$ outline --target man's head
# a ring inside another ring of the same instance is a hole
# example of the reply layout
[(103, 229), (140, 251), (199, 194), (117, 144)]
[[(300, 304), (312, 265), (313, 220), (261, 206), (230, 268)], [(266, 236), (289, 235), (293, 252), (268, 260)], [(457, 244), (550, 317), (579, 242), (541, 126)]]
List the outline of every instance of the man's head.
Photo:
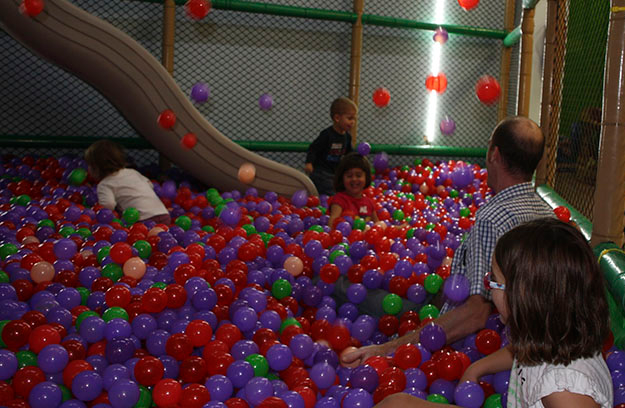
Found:
[(530, 181), (543, 154), (544, 148), (544, 137), (541, 130), (536, 123), (525, 117), (516, 116), (505, 119), (498, 124), (491, 135), (487, 156), (487, 165), (489, 172), (489, 185), (497, 191), (503, 187), (507, 187), (505, 180), (513, 180), (519, 182)]

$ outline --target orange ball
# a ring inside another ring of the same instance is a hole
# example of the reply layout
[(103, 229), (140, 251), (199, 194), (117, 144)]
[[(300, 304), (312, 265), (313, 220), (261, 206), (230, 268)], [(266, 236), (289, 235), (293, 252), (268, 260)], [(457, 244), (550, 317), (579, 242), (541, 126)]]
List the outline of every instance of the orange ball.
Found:
[(255, 166), (253, 164), (249, 163), (245, 163), (240, 166), (240, 167), (238, 171), (238, 178), (240, 182), (247, 184), (251, 183), (255, 178), (256, 170)]

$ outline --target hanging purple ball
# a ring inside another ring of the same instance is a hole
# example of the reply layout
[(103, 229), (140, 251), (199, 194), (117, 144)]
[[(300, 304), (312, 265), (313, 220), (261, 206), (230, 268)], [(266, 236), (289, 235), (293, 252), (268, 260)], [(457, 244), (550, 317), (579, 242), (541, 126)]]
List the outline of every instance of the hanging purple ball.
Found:
[(440, 27), (438, 27), (435, 31), (433, 38), (434, 41), (439, 43), (442, 45), (446, 43), (448, 39), (448, 33), (444, 28)]
[(273, 105), (273, 98), (271, 94), (265, 93), (260, 96), (260, 97), (258, 102), (260, 107), (263, 111), (266, 111), (271, 109)]
[(368, 155), (371, 151), (371, 146), (369, 143), (365, 142), (362, 142), (358, 144), (357, 148), (357, 152), (362, 155), (364, 156)]
[(205, 103), (208, 99), (210, 95), (210, 88), (205, 83), (199, 82), (192, 86), (190, 97), (196, 102), (200, 104)]
[(456, 124), (455, 121), (447, 116), (445, 116), (441, 121), (439, 125), (439, 126), (441, 133), (445, 135), (449, 135), (453, 134), (456, 128)]

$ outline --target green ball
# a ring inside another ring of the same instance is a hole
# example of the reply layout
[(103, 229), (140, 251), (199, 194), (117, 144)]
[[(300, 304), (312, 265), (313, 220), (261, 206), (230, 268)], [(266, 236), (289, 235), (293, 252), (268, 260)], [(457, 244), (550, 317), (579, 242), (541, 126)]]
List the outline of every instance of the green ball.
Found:
[(276, 299), (280, 300), (288, 296), (292, 293), (292, 287), (289, 281), (282, 279), (277, 279), (272, 286), (272, 294)]
[(390, 293), (383, 298), (382, 305), (383, 310), (386, 314), (395, 315), (399, 313), (402, 310), (403, 304), (402, 298), (396, 294)]
[(10, 322), (10, 320), (3, 320), (1, 321), (0, 322), (0, 347), (6, 347), (6, 345), (3, 341), (1, 335), (3, 329), (6, 324)]
[(364, 219), (358, 217), (354, 219), (352, 228), (355, 229), (360, 230), (364, 230), (366, 226), (366, 223)]
[(431, 294), (434, 294), (438, 293), (443, 283), (443, 280), (441, 276), (437, 274), (433, 273), (434, 274), (429, 274), (425, 279), (424, 286), (427, 292)]
[(135, 404), (133, 408), (147, 408), (151, 407), (152, 403), (152, 400), (151, 393), (145, 386), (139, 385), (140, 394), (138, 402)]
[(331, 252), (328, 259), (330, 263), (334, 263), (334, 261), (337, 257), (342, 255), (346, 255), (345, 251), (339, 250), (338, 249)]
[(216, 206), (215, 209), (214, 213), (216, 217), (220, 217), (219, 216), (225, 207), (225, 204), (220, 204)]
[(188, 231), (190, 229), (191, 225), (191, 219), (187, 216), (183, 215), (176, 218), (175, 223), (178, 227), (182, 228), (184, 231)]
[(62, 402), (64, 402), (68, 400), (73, 398), (73, 394), (72, 393), (66, 386), (61, 384), (57, 384), (60, 389), (62, 393)]
[(427, 396), (427, 401), (429, 401), (435, 403), (445, 404), (449, 404), (448, 400), (442, 395), (440, 394), (432, 393)]
[(131, 225), (139, 221), (140, 214), (138, 210), (134, 207), (130, 207), (126, 209), (122, 212), (122, 217), (124, 221), (127, 225)]
[(267, 246), (269, 242), (274, 236), (275, 235), (264, 232), (261, 232), (260, 235), (261, 238), (266, 247)]
[(105, 322), (109, 322), (111, 320), (116, 318), (120, 318), (128, 321), (129, 320), (129, 316), (126, 310), (121, 307), (115, 306), (109, 308), (105, 310), (102, 316), (102, 317)]
[(208, 225), (206, 225), (201, 228), (201, 229), (206, 232), (210, 233), (214, 233), (215, 231), (215, 230), (212, 226)]
[(43, 219), (39, 221), (37, 225), (38, 228), (44, 227), (48, 227), (55, 228), (55, 224), (52, 220), (48, 219)]
[(398, 209), (393, 212), (393, 219), (396, 221), (402, 221), (405, 217), (404, 213), (402, 210)]
[(96, 255), (96, 258), (99, 264), (101, 264), (104, 258), (110, 254), (110, 246), (104, 246), (99, 249)]
[(240, 227), (244, 230), (245, 230), (248, 237), (254, 234), (258, 233), (254, 225), (250, 224), (245, 224)]
[(81, 305), (87, 306), (87, 301), (90, 294), (90, 292), (87, 288), (79, 286), (75, 289), (80, 293), (81, 299)]
[(316, 207), (322, 212), (322, 215), (326, 215), (327, 211), (328, 210), (324, 207), (320, 206)]
[(413, 160), (415, 161), (413, 162), (415, 166), (418, 166), (422, 164), (422, 159), (417, 159), (419, 158)]
[(76, 233), (76, 231), (73, 227), (69, 226), (65, 226), (63, 227), (58, 230), (59, 234), (65, 238), (66, 238), (75, 233)]
[(165, 289), (167, 286), (167, 284), (163, 282), (155, 282), (155, 283), (151, 285), (151, 287), (155, 287), (161, 289)]
[(413, 238), (416, 231), (416, 229), (414, 228), (410, 228), (406, 233), (406, 239), (410, 239)]
[(436, 318), (438, 317), (440, 312), (439, 311), (437, 307), (431, 304), (425, 304), (419, 311), (419, 317), (422, 321), (423, 320), (427, 318)]
[(429, 232), (429, 231), (433, 231), (435, 227), (435, 224), (430, 223), (425, 226), (425, 230)]
[(18, 252), (17, 246), (11, 243), (6, 243), (1, 245), (0, 246), (0, 259), (3, 260), (7, 258), (9, 256), (14, 254)]
[(483, 407), (486, 408), (502, 408), (501, 395), (501, 394), (496, 393), (491, 395), (485, 400)]
[(91, 316), (95, 316), (99, 317), (98, 313), (90, 310), (88, 311), (83, 312), (77, 317), (76, 322), (76, 324), (75, 325), (77, 330), (79, 330), (82, 323), (86, 318)]
[(7, 273), (1, 270), (0, 271), (0, 283), (8, 283), (10, 281), (9, 277)]
[(15, 353), (18, 361), (18, 368), (22, 368), (26, 366), (38, 366), (37, 356), (34, 352), (27, 350), (22, 350)]
[(324, 232), (323, 227), (321, 225), (315, 224), (310, 227), (309, 230), (314, 231), (321, 233)]
[(280, 380), (280, 377), (275, 373), (271, 372), (267, 374), (267, 378), (272, 381), (275, 380)]
[(15, 199), (15, 204), (21, 206), (26, 206), (30, 203), (31, 199), (31, 197), (25, 194), (24, 194), (17, 196)]
[(133, 246), (137, 251), (140, 258), (146, 259), (150, 257), (152, 249), (151, 245), (146, 241), (144, 240), (137, 240), (133, 245)]
[(103, 267), (101, 271), (101, 276), (106, 277), (110, 279), (114, 282), (119, 281), (123, 275), (123, 270), (121, 266), (113, 262), (111, 262)]
[(460, 209), (459, 214), (462, 217), (469, 217), (471, 214), (470, 208), (464, 207)]
[(90, 230), (89, 229), (85, 227), (81, 227), (76, 231), (84, 240), (92, 235)]
[(449, 192), (449, 196), (452, 198), (457, 198), (459, 196), (459, 192), (457, 190), (453, 189), (452, 188)]
[(85, 180), (87, 176), (87, 171), (83, 168), (77, 167), (79, 168), (76, 168), (70, 172), (68, 180), (71, 185), (78, 186), (82, 184)]
[(259, 377), (264, 377), (268, 374), (269, 368), (268, 363), (265, 357), (259, 354), (249, 354), (244, 360), (251, 364), (254, 370), (254, 376)]
[(282, 333), (286, 327), (293, 325), (296, 325), (300, 327), (301, 328), (302, 327), (300, 322), (298, 321), (293, 317), (289, 317), (282, 321), (280, 328), (280, 333)]

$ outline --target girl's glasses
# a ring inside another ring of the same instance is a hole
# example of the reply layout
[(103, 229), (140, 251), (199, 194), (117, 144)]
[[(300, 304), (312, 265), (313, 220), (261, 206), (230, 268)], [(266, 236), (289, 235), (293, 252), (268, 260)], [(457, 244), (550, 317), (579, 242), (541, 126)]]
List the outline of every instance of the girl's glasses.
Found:
[(490, 271), (484, 275), (484, 285), (487, 290), (499, 289), (500, 290), (505, 290), (505, 284), (499, 283), (492, 280), (491, 279), (492, 275)]

